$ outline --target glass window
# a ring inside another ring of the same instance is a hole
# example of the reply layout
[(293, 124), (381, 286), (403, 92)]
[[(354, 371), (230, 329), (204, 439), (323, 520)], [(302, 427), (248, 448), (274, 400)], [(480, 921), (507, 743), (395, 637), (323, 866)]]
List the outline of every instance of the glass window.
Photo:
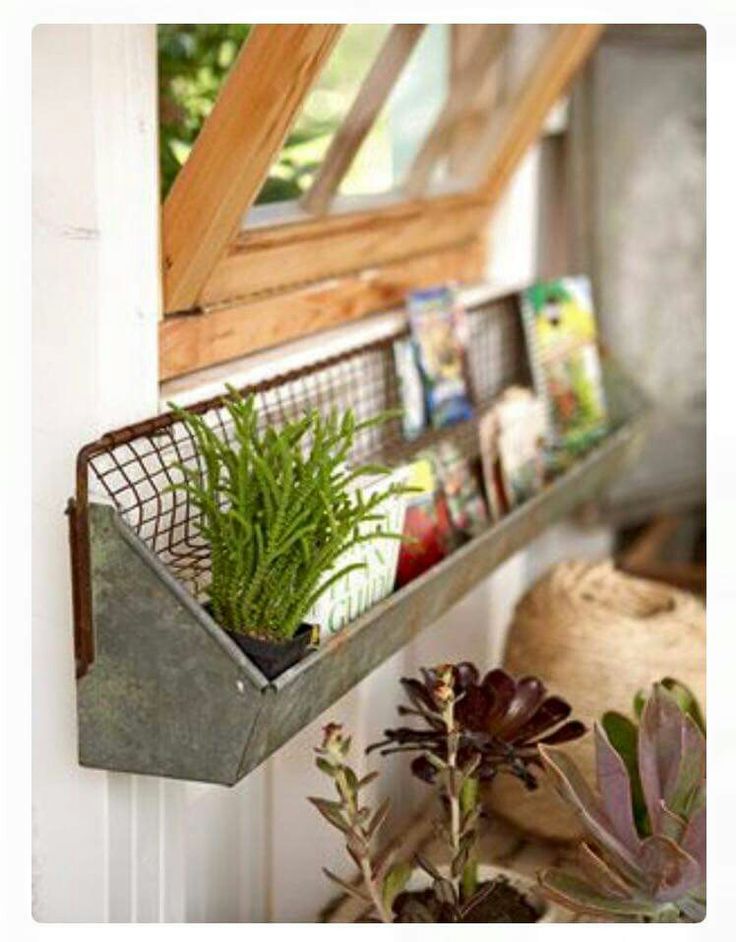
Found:
[(304, 106), (275, 163), (256, 201), (256, 205), (297, 199), (307, 191), (336, 131), (349, 111), (360, 89), (364, 78), (390, 29), (390, 25), (374, 24), (353, 24), (345, 28), (319, 78), (307, 97)]
[[(480, 26), (470, 27), (488, 43), (489, 71), (478, 76), (492, 91), (469, 96), (465, 88), (459, 102), (454, 83), (462, 79), (455, 31), (469, 28), (433, 23), (423, 30), (369, 131), (350, 164), (328, 209), (332, 212), (348, 210), (381, 197), (402, 196), (404, 184), (411, 178), (416, 161), (442, 113), (441, 129), (424, 157), (419, 175), (421, 192), (431, 194), (469, 187), (478, 177), (478, 167), (492, 141), (485, 140), (502, 122), (489, 126), (487, 115), (511, 102), (547, 40), (550, 27), (530, 24), (513, 28)], [(346, 26), (306, 101), (247, 217), (247, 225), (268, 224), (302, 216), (308, 211), (299, 202), (309, 190), (334, 137), (360, 93), (365, 79), (392, 30), (392, 24), (353, 24)], [(160, 154), (162, 191), (165, 195), (186, 159), (229, 71), (252, 28), (249, 24), (166, 24), (158, 27), (160, 106)], [(503, 39), (494, 53), (494, 36)]]
[(339, 189), (341, 195), (352, 196), (387, 193), (398, 187), (404, 179), (420, 147), (433, 126), (445, 100), (448, 88), (450, 45), (449, 39), (450, 27), (442, 24), (428, 26), (419, 41), (371, 131), (358, 152)]
[[(248, 24), (165, 24), (158, 27), (161, 195), (166, 195), (181, 167), (187, 159), (198, 134), (213, 106), (229, 70), (252, 27)], [(345, 28), (318, 80), (308, 96), (301, 112), (255, 202), (261, 204), (296, 200), (307, 190), (336, 130), (349, 110), (366, 74), (390, 28), (387, 24), (353, 24)]]

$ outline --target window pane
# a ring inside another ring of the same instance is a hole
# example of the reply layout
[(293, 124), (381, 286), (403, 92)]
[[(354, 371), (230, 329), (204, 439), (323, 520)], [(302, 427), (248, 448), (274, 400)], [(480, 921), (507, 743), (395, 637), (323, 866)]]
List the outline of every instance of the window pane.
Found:
[(333, 136), (350, 109), (364, 79), (390, 28), (383, 24), (353, 24), (345, 28), (321, 75), (309, 94), (302, 110), (257, 199), (256, 204), (295, 200), (308, 190)]
[(442, 24), (428, 26), (399, 78), (374, 126), (356, 156), (340, 187), (340, 195), (350, 196), (388, 193), (401, 183), (443, 106), (448, 89), (450, 46), (450, 26)]
[[(506, 112), (549, 37), (550, 27), (532, 24), (504, 26), (430, 24), (424, 30), (378, 116), (345, 175), (329, 211), (338, 212), (360, 206), (362, 197), (400, 195), (408, 178), (421, 194), (470, 188), (485, 169), (486, 154), (507, 117)], [(372, 65), (393, 27), (389, 24), (354, 24), (346, 26), (316, 83), (248, 215), (248, 224), (270, 223), (305, 211), (298, 201), (309, 189), (335, 134), (349, 112)], [(158, 27), (160, 114), (160, 153), (162, 192), (165, 196), (213, 106), (225, 78), (252, 26), (245, 24), (166, 24)], [(421, 151), (444, 108), (442, 124), (427, 154)], [(472, 95), (462, 85), (465, 65), (479, 82), (471, 81)], [(477, 52), (488, 43), (488, 66), (483, 73)], [(422, 169), (417, 171), (416, 158), (422, 152)]]

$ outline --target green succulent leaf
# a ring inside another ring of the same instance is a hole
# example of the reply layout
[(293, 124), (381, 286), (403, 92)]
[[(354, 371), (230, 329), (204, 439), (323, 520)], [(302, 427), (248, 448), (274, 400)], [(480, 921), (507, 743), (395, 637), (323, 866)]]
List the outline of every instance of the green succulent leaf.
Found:
[(399, 862), (392, 866), (387, 873), (383, 880), (382, 895), (384, 904), (388, 910), (391, 910), (394, 901), (397, 895), (403, 891), (411, 876), (413, 871), (412, 867), (407, 862)]
[(352, 768), (346, 766), (343, 768), (343, 772), (347, 786), (352, 795), (357, 794), (358, 786), (358, 780), (356, 775)]
[(647, 700), (647, 694), (645, 690), (640, 690), (634, 695), (633, 707), (636, 718), (640, 720)]
[(613, 898), (597, 890), (583, 879), (559, 869), (552, 868), (542, 872), (539, 876), (539, 881), (546, 895), (556, 902), (574, 911), (599, 916), (630, 917), (646, 917), (657, 919), (668, 906), (645, 900), (623, 899)]
[(541, 746), (540, 751), (546, 769), (551, 773), (553, 781), (562, 797), (568, 802), (579, 817), (582, 825), (595, 842), (601, 846), (614, 861), (619, 869), (633, 879), (637, 879), (639, 872), (636, 855), (613, 831), (601, 804), (600, 800), (572, 760), (560, 750)]
[(348, 833), (349, 826), (343, 815), (341, 803), (317, 797), (307, 798), (317, 809), (328, 822), (344, 833)]
[(334, 778), (336, 774), (336, 770), (333, 764), (324, 758), (318, 757), (316, 760), (316, 764), (319, 769), (324, 773)]
[(706, 734), (705, 718), (699, 703), (691, 689), (686, 685), (677, 679), (670, 677), (666, 677), (660, 682), (670, 693), (673, 696), (681, 710), (692, 719), (704, 735)]
[[(706, 727), (704, 713), (695, 695), (687, 685), (673, 677), (665, 677), (658, 683), (670, 693), (682, 712), (690, 716), (702, 733), (706, 735)], [(634, 698), (633, 707), (636, 717), (640, 719), (649, 695), (647, 691), (642, 689), (637, 692)]]
[(611, 826), (612, 830), (623, 844), (635, 855), (638, 851), (640, 843), (634, 822), (630, 782), (626, 767), (621, 757), (611, 745), (601, 725), (595, 724), (596, 763), (597, 783), (602, 802), (602, 808)]
[(328, 869), (323, 867), (323, 873), (333, 882), (350, 895), (362, 902), (369, 904), (372, 902), (370, 896), (360, 887), (352, 884), (346, 880), (338, 876)]
[(644, 841), (641, 859), (641, 869), (647, 876), (647, 889), (653, 898), (659, 901), (675, 903), (699, 882), (700, 868), (697, 861), (670, 838), (655, 834)]
[[(548, 896), (578, 912), (662, 922), (684, 920), (697, 921), (704, 918), (706, 865), (705, 738), (702, 727), (692, 713), (690, 701), (676, 693), (677, 683), (655, 683), (649, 696), (634, 708), (640, 713), (640, 726), (615, 712), (605, 714), (595, 732), (597, 788), (594, 792), (570, 758), (558, 750), (540, 746), (540, 754), (558, 789), (579, 815), (591, 840), (579, 847), (579, 875), (552, 868), (539, 878)], [(644, 817), (641, 802), (646, 806), (646, 833), (641, 825), (635, 832), (633, 825), (638, 808), (639, 824)]]
[(601, 724), (611, 744), (623, 761), (629, 776), (634, 818), (639, 835), (644, 836), (651, 835), (651, 831), (638, 768), (638, 728), (629, 718), (615, 711), (608, 711), (601, 719)]
[(705, 738), (690, 716), (682, 713), (674, 697), (661, 684), (656, 684), (642, 714), (638, 746), (638, 762), (644, 796), (653, 833), (659, 832), (658, 821), (663, 805), (676, 815), (687, 817), (698, 795), (705, 773)]

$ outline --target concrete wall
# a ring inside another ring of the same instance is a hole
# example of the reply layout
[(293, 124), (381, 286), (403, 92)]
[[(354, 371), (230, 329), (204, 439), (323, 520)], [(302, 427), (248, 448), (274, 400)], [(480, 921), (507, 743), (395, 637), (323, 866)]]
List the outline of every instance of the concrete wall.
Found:
[(574, 266), (593, 275), (602, 330), (607, 344), (655, 400), (658, 410), (644, 459), (612, 490), (611, 499), (620, 515), (646, 515), (656, 508), (686, 506), (705, 501), (705, 31), (697, 26), (609, 27), (573, 97), (570, 140), (571, 219), (577, 228), (573, 249)]

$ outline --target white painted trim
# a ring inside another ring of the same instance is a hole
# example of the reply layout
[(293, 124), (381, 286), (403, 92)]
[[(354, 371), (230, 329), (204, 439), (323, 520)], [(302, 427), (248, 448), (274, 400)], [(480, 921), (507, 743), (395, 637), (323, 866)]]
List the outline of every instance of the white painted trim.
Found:
[(34, 917), (43, 922), (159, 921), (161, 783), (82, 768), (78, 766), (68, 551), (64, 504), (73, 491), (75, 451), (110, 427), (147, 416), (157, 408), (157, 324), (160, 307), (158, 216), (156, 54), (154, 25), (38, 25), (33, 32), (33, 183), (34, 533), (34, 731)]

